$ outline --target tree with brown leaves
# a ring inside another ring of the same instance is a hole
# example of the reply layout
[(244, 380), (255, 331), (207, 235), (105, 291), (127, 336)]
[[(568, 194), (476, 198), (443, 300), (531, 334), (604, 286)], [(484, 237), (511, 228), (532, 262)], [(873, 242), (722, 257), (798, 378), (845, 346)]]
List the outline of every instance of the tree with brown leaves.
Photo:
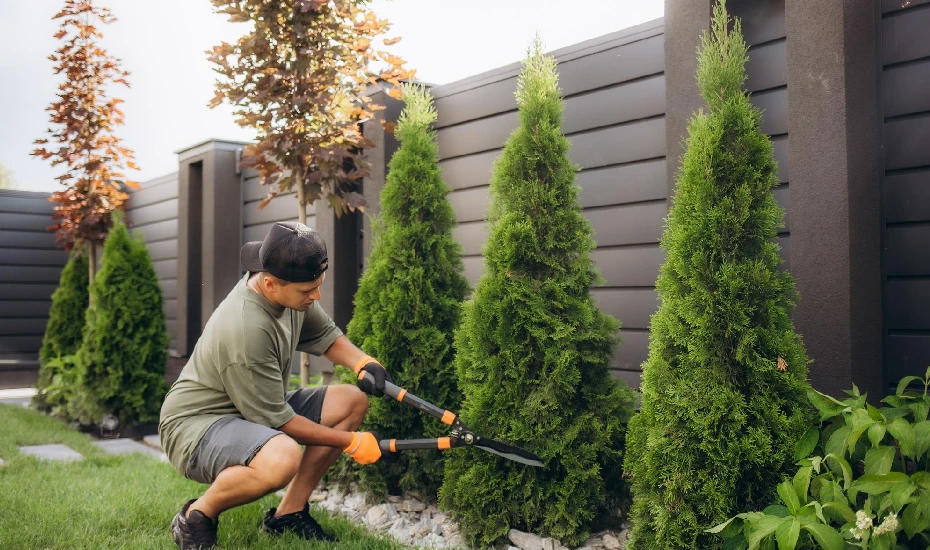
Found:
[(108, 96), (108, 86), (119, 84), (129, 87), (128, 73), (120, 68), (120, 60), (111, 56), (99, 45), (102, 34), (98, 26), (113, 23), (116, 19), (108, 9), (95, 6), (92, 0), (66, 0), (63, 9), (52, 18), (61, 21), (60, 29), (54, 36), (65, 43), (49, 57), (55, 64), (55, 73), (65, 75), (59, 87), (58, 98), (48, 108), (52, 127), (47, 130), (52, 138), (35, 140), (38, 147), (32, 154), (46, 160), (51, 159), (52, 166), (64, 165), (67, 171), (57, 178), (67, 189), (52, 194), (49, 200), (56, 203), (54, 218), (58, 222), (49, 228), (57, 232), (58, 243), (67, 250), (86, 245), (90, 261), (90, 283), (94, 278), (96, 247), (105, 239), (112, 223), (111, 213), (122, 205), (127, 198), (125, 187), (139, 188), (138, 184), (125, 178), (123, 170), (139, 168), (133, 163), (133, 151), (120, 145), (120, 139), (113, 134), (114, 127), (124, 124), (124, 115), (118, 106), (123, 100)]
[[(356, 188), (369, 169), (360, 152), (374, 145), (362, 136), (360, 123), (371, 118), (374, 111), (382, 108), (362, 93), (366, 86), (381, 81), (398, 87), (387, 90), (392, 97), (400, 97), (399, 81), (413, 77), (404, 67), (404, 60), (386, 51), (374, 48), (372, 42), (390, 29), (387, 20), (379, 19), (367, 6), (367, 2), (355, 0), (212, 0), (217, 12), (228, 15), (231, 22), (251, 22), (254, 28), (234, 45), (225, 42), (207, 52), (222, 78), (216, 82), (216, 94), (209, 106), (216, 107), (225, 100), (235, 107), (239, 125), (257, 129), (259, 142), (245, 149), (242, 166), (258, 168), (263, 184), (271, 187), (262, 208), (279, 193), (297, 190), (299, 222), (306, 222), (306, 206), (324, 198), (339, 216), (346, 211), (364, 210), (365, 200)], [(382, 40), (385, 47), (396, 43), (400, 38)]]

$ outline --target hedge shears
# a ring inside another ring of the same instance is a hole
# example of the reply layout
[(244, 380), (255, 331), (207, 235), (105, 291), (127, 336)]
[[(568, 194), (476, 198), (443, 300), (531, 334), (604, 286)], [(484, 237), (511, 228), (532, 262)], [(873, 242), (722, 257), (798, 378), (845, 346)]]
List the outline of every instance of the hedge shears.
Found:
[[(455, 413), (441, 408), (418, 397), (386, 380), (384, 390), (384, 394), (438, 419), (451, 427), (451, 433), (449, 437), (401, 440), (393, 439), (381, 439), (380, 446), (382, 453), (393, 453), (406, 450), (429, 449), (445, 450), (461, 446), (472, 446), (516, 462), (536, 467), (544, 467), (543, 462), (538, 456), (520, 448), (477, 435), (466, 426)], [(373, 385), (375, 381), (374, 376), (361, 370), (359, 378), (366, 378)]]

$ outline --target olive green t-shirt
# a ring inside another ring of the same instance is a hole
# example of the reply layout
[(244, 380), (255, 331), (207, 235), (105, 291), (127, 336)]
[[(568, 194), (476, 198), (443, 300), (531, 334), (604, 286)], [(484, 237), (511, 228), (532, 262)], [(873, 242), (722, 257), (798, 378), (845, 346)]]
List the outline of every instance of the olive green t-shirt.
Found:
[(174, 467), (184, 476), (189, 458), (201, 438), (213, 423), (225, 417), (236, 417), (277, 429), (293, 418), (295, 413), (285, 400), (294, 350), (322, 355), (342, 333), (318, 303), (314, 303), (305, 313), (274, 305), (261, 295), (247, 288), (247, 273), (214, 311), (178, 379), (171, 387), (161, 409), (159, 428), (162, 446)]

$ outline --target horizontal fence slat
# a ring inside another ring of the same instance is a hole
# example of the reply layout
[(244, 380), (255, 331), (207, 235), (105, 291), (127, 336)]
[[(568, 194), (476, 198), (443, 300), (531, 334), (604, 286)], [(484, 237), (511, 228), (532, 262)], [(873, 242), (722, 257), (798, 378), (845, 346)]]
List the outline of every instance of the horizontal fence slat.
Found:
[(639, 389), (641, 382), (641, 374), (639, 371), (611, 370), (610, 373), (613, 378), (621, 381), (626, 384), (631, 388), (635, 390)]
[(750, 51), (746, 67), (747, 78), (746, 83), (746, 89), (751, 92), (787, 85), (787, 42), (783, 40), (763, 45)]
[(883, 72), (882, 96), (884, 117), (889, 117), (921, 112), (930, 111), (930, 58), (916, 63), (888, 69)]
[[(899, 119), (886, 122), (884, 128), (886, 170), (930, 166), (930, 113), (909, 118)], [(930, 44), (930, 40), (926, 41)]]
[(177, 279), (162, 279), (159, 281), (162, 291), (163, 299), (177, 299)]
[[(25, 283), (0, 283), (0, 300), (50, 300), (53, 292), (57, 287), (58, 283), (37, 283), (33, 284)], [(1, 311), (0, 315), (4, 315)]]
[[(243, 238), (244, 242), (259, 241), (263, 240), (271, 227), (275, 222), (262, 223), (264, 224), (245, 227), (243, 233)], [(307, 225), (312, 228), (315, 228), (315, 215), (307, 215)], [(295, 217), (290, 219), (278, 220), (279, 221), (297, 222), (297, 218)]]
[(171, 178), (151, 181), (143, 183), (141, 189), (132, 193), (128, 202), (128, 210), (131, 214), (133, 210), (156, 203), (179, 197), (179, 191), (178, 174), (173, 174)]
[(930, 168), (918, 171), (885, 176), (884, 187), (886, 218), (887, 223), (922, 221), (930, 220)]
[(667, 162), (663, 159), (582, 171), (576, 177), (575, 183), (581, 187), (579, 202), (582, 207), (587, 207), (665, 199), (667, 195)]
[(778, 177), (779, 183), (783, 184), (790, 181), (789, 168), (790, 170), (789, 143), (788, 136), (781, 136), (771, 139), (773, 146), (773, 155), (778, 167)]
[(156, 242), (146, 245), (150, 256), (153, 261), (169, 259), (177, 259), (178, 255), (178, 243), (177, 239), (173, 239), (169, 240)]
[(649, 331), (625, 331), (623, 325), (621, 325), (620, 334), (621, 342), (616, 349), (614, 356), (611, 362), (611, 368), (634, 372), (641, 371), (642, 364), (646, 359), (648, 355), (648, 349)]
[(591, 290), (592, 296), (600, 309), (618, 319), (624, 327), (632, 329), (648, 329), (651, 315), (658, 309), (658, 299), (656, 291), (651, 289), (620, 289), (596, 288)]
[(68, 257), (68, 253), (62, 250), (37, 250), (6, 248), (0, 248), (0, 264), (9, 265), (43, 265), (63, 266), (67, 261)]
[(930, 362), (930, 334), (892, 334), (887, 337), (885, 351), (887, 379), (893, 383), (906, 376), (913, 375), (923, 377)]
[(885, 232), (885, 255), (886, 273), (890, 276), (901, 276), (930, 275), (930, 226), (905, 226), (903, 227), (888, 227)]
[(589, 220), (594, 231), (594, 236), (599, 246), (607, 246), (633, 244), (658, 243), (663, 230), (663, 219), (667, 213), (665, 202), (614, 206), (593, 210), (586, 210), (582, 213)]
[(0, 195), (0, 213), (8, 213), (31, 214), (51, 217), (54, 212), (54, 204), (47, 200), (50, 195), (39, 196), (34, 198), (20, 197)]
[(776, 200), (783, 210), (784, 212), (784, 228), (782, 231), (790, 232), (790, 187), (786, 186), (782, 186), (773, 191)]
[(489, 184), (493, 165), (501, 152), (496, 150), (480, 154), (439, 161), (439, 165), (445, 182), (451, 190), (455, 190), (485, 185)]
[(744, 40), (747, 44), (752, 45), (786, 37), (787, 33), (785, 11), (785, 0), (770, 0), (766, 1), (752, 0), (737, 0), (727, 3), (727, 11), (735, 17), (740, 18)]
[(753, 94), (750, 99), (751, 103), (763, 111), (763, 118), (762, 129), (763, 133), (770, 135), (786, 134), (789, 130), (788, 111), (788, 92), (787, 88), (780, 88), (780, 89)]
[(177, 270), (178, 260), (176, 259), (153, 261), (153, 266), (156, 274), (159, 279), (176, 279), (178, 274), (178, 268)]
[(882, 14), (889, 13), (907, 9), (923, 4), (930, 3), (930, 0), (881, 0)]
[(0, 335), (34, 335), (43, 336), (47, 323), (47, 319), (41, 318), (10, 318), (4, 317), (0, 319)]
[(930, 9), (922, 7), (913, 8), (883, 19), (881, 32), (882, 48), (882, 63), (885, 65), (907, 61), (930, 56), (930, 40), (927, 40), (927, 32), (930, 27)]
[(451, 192), (447, 197), (456, 214), (456, 219), (460, 223), (486, 219), (486, 215), (489, 203), (489, 186), (473, 188)]
[(639, 287), (654, 286), (659, 272), (660, 267), (665, 260), (666, 252), (656, 244), (642, 247), (613, 249), (609, 248), (594, 249), (590, 256), (595, 263), (604, 281), (604, 287), (623, 287), (632, 286)]
[(927, 329), (930, 325), (930, 280), (904, 279), (905, 280), (887, 280), (886, 295), (886, 320), (887, 328), (893, 330), (902, 330)]
[(177, 319), (177, 299), (170, 299), (168, 300), (163, 300), (163, 310), (165, 314), (166, 318)]
[(171, 239), (177, 239), (178, 235), (178, 223), (177, 219), (172, 219), (151, 224), (140, 227), (132, 227), (132, 233), (141, 233), (145, 242), (150, 242)]
[(475, 255), (480, 254), (487, 237), (487, 228), (485, 223), (469, 223), (471, 224), (460, 225), (452, 229), (452, 237), (462, 245), (463, 254), (468, 255)]
[(468, 282), (469, 286), (473, 289), (483, 273), (484, 267), (484, 258), (481, 256), (471, 256), (467, 257), (463, 257), (463, 261), (464, 267), (463, 274)]
[(0, 336), (0, 356), (7, 354), (22, 354), (33, 353), (37, 354), (42, 344), (42, 336)]
[(51, 302), (49, 299), (44, 301), (8, 301), (0, 302), (0, 311), (3, 311), (5, 317), (34, 317), (47, 318), (50, 310)]
[(269, 203), (263, 209), (259, 209), (260, 202), (252, 202), (244, 204), (243, 215), (243, 224), (245, 227), (267, 223), (288, 220), (297, 218), (298, 212), (298, 203), (296, 199), (296, 195), (286, 195), (277, 197)]
[(58, 249), (55, 234), (51, 232), (43, 232), (21, 231), (0, 230), (0, 247), (15, 247), (37, 249)]
[(167, 220), (177, 220), (179, 212), (179, 199), (175, 198), (134, 209), (128, 216), (130, 223), (134, 226), (145, 225)]
[(574, 135), (569, 138), (572, 144), (570, 154), (571, 160), (583, 168), (590, 168), (637, 161), (666, 156), (665, 123), (664, 118), (660, 118), (631, 123)]
[(60, 266), (0, 266), (0, 283), (19, 282), (36, 282), (59, 283), (62, 267)]
[(49, 227), (55, 223), (50, 214), (45, 215), (10, 213), (0, 213), (0, 230), (5, 229), (24, 231), (47, 232)]

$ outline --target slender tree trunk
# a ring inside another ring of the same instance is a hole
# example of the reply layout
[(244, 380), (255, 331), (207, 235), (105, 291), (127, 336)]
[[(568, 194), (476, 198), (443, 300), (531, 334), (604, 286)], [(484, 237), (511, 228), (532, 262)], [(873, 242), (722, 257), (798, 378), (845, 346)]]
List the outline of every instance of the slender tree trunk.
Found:
[[(299, 223), (306, 225), (307, 216), (306, 209), (306, 191), (303, 182), (303, 174), (298, 174), (297, 181), (298, 218)], [(300, 358), (300, 388), (308, 386), (310, 375), (310, 359), (309, 354), (301, 351)]]

